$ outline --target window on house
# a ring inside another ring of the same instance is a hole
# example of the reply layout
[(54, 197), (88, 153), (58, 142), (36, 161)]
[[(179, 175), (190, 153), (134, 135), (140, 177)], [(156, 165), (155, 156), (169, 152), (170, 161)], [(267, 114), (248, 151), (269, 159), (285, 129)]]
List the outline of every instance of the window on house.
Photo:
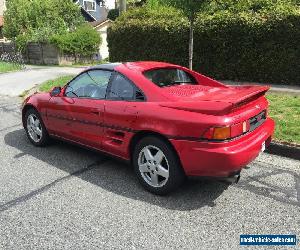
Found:
[(96, 4), (95, 0), (84, 0), (84, 9), (87, 11), (96, 11)]
[(105, 7), (105, 5), (104, 0), (100, 0), (99, 3), (100, 7)]

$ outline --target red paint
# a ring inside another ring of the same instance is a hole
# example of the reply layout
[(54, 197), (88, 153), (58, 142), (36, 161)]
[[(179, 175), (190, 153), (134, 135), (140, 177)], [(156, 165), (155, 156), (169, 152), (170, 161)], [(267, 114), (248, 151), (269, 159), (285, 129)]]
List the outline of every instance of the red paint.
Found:
[[(145, 102), (82, 99), (65, 97), (63, 91), (60, 96), (51, 97), (49, 93), (36, 94), (26, 99), (23, 106), (32, 105), (41, 113), (45, 124), (50, 134), (94, 148), (128, 160), (130, 159), (130, 143), (134, 135), (141, 132), (150, 132), (160, 134), (170, 141), (177, 152), (186, 174), (196, 176), (227, 176), (231, 173), (239, 170), (255, 159), (261, 150), (261, 145), (265, 140), (269, 145), (274, 129), (274, 123), (269, 117), (258, 127), (250, 132), (250, 120), (268, 108), (268, 103), (264, 95), (270, 88), (259, 86), (247, 86), (237, 87), (227, 86), (207, 77), (183, 67), (166, 63), (150, 62), (123, 63), (113, 69), (124, 75), (129, 79), (143, 92), (147, 99)], [(160, 88), (144, 77), (143, 72), (152, 69), (165, 67), (178, 68), (189, 72), (196, 80), (199, 85), (183, 85), (171, 87)], [(203, 139), (211, 128), (230, 126), (232, 140), (214, 142)]]

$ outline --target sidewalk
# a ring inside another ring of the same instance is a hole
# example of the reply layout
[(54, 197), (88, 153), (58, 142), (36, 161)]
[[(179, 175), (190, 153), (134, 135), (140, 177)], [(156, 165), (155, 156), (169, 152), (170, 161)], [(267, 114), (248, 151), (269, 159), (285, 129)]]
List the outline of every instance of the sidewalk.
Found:
[(54, 79), (61, 76), (68, 75), (76, 75), (84, 70), (84, 67), (75, 68), (71, 67), (66, 67), (44, 66), (33, 66), (29, 65), (23, 70), (14, 72), (4, 73), (0, 74), (0, 95), (13, 96), (20, 96), (23, 92), (32, 88), (36, 85), (40, 84), (48, 80)]
[(265, 83), (267, 84), (248, 82), (243, 82), (225, 81), (219, 81), (221, 82), (228, 85), (266, 85), (271, 87), (270, 92), (291, 94), (300, 96), (300, 86), (292, 85), (287, 85), (271, 84)]

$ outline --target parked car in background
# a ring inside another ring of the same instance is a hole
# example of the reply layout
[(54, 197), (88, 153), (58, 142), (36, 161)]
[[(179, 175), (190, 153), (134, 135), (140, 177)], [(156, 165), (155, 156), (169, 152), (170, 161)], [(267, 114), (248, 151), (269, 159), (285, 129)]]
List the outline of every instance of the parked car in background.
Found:
[(180, 66), (161, 62), (132, 62), (124, 63), (105, 64), (89, 68), (77, 76), (62, 88), (56, 87), (49, 93), (34, 94), (24, 101), (22, 112), (23, 124), (29, 139), (36, 146), (45, 146), (51, 136), (95, 149), (132, 162), (139, 181), (148, 190), (157, 194), (166, 194), (180, 186), (186, 176), (198, 176), (227, 178), (234, 177), (238, 180), (242, 169), (259, 155), (270, 144), (275, 122), (267, 116), (268, 103), (264, 95), (270, 88), (262, 86), (227, 86), (196, 72)]

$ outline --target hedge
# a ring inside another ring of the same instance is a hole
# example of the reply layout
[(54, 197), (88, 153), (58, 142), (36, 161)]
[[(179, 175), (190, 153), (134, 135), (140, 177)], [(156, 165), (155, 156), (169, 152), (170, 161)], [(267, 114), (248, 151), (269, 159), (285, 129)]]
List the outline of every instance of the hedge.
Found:
[(82, 56), (91, 56), (97, 52), (102, 42), (102, 39), (99, 34), (91, 25), (87, 24), (83, 24), (75, 29), (74, 31), (70, 32), (66, 32), (62, 34), (58, 34), (53, 36), (49, 39), (51, 43), (59, 48), (61, 52), (75, 56), (75, 58)]
[[(300, 13), (299, 8), (284, 8), (270, 10), (264, 9), (260, 12), (249, 11), (233, 12), (227, 10), (217, 11), (213, 13), (203, 12), (198, 15), (195, 30), (194, 53), (194, 69), (212, 77), (219, 79), (288, 84), (300, 84)], [(170, 8), (162, 8), (158, 10), (150, 10), (146, 8), (130, 10), (117, 19), (108, 32), (108, 42), (110, 54), (110, 61), (124, 61), (151, 60), (166, 61), (186, 66), (188, 65), (188, 20), (177, 10)]]

